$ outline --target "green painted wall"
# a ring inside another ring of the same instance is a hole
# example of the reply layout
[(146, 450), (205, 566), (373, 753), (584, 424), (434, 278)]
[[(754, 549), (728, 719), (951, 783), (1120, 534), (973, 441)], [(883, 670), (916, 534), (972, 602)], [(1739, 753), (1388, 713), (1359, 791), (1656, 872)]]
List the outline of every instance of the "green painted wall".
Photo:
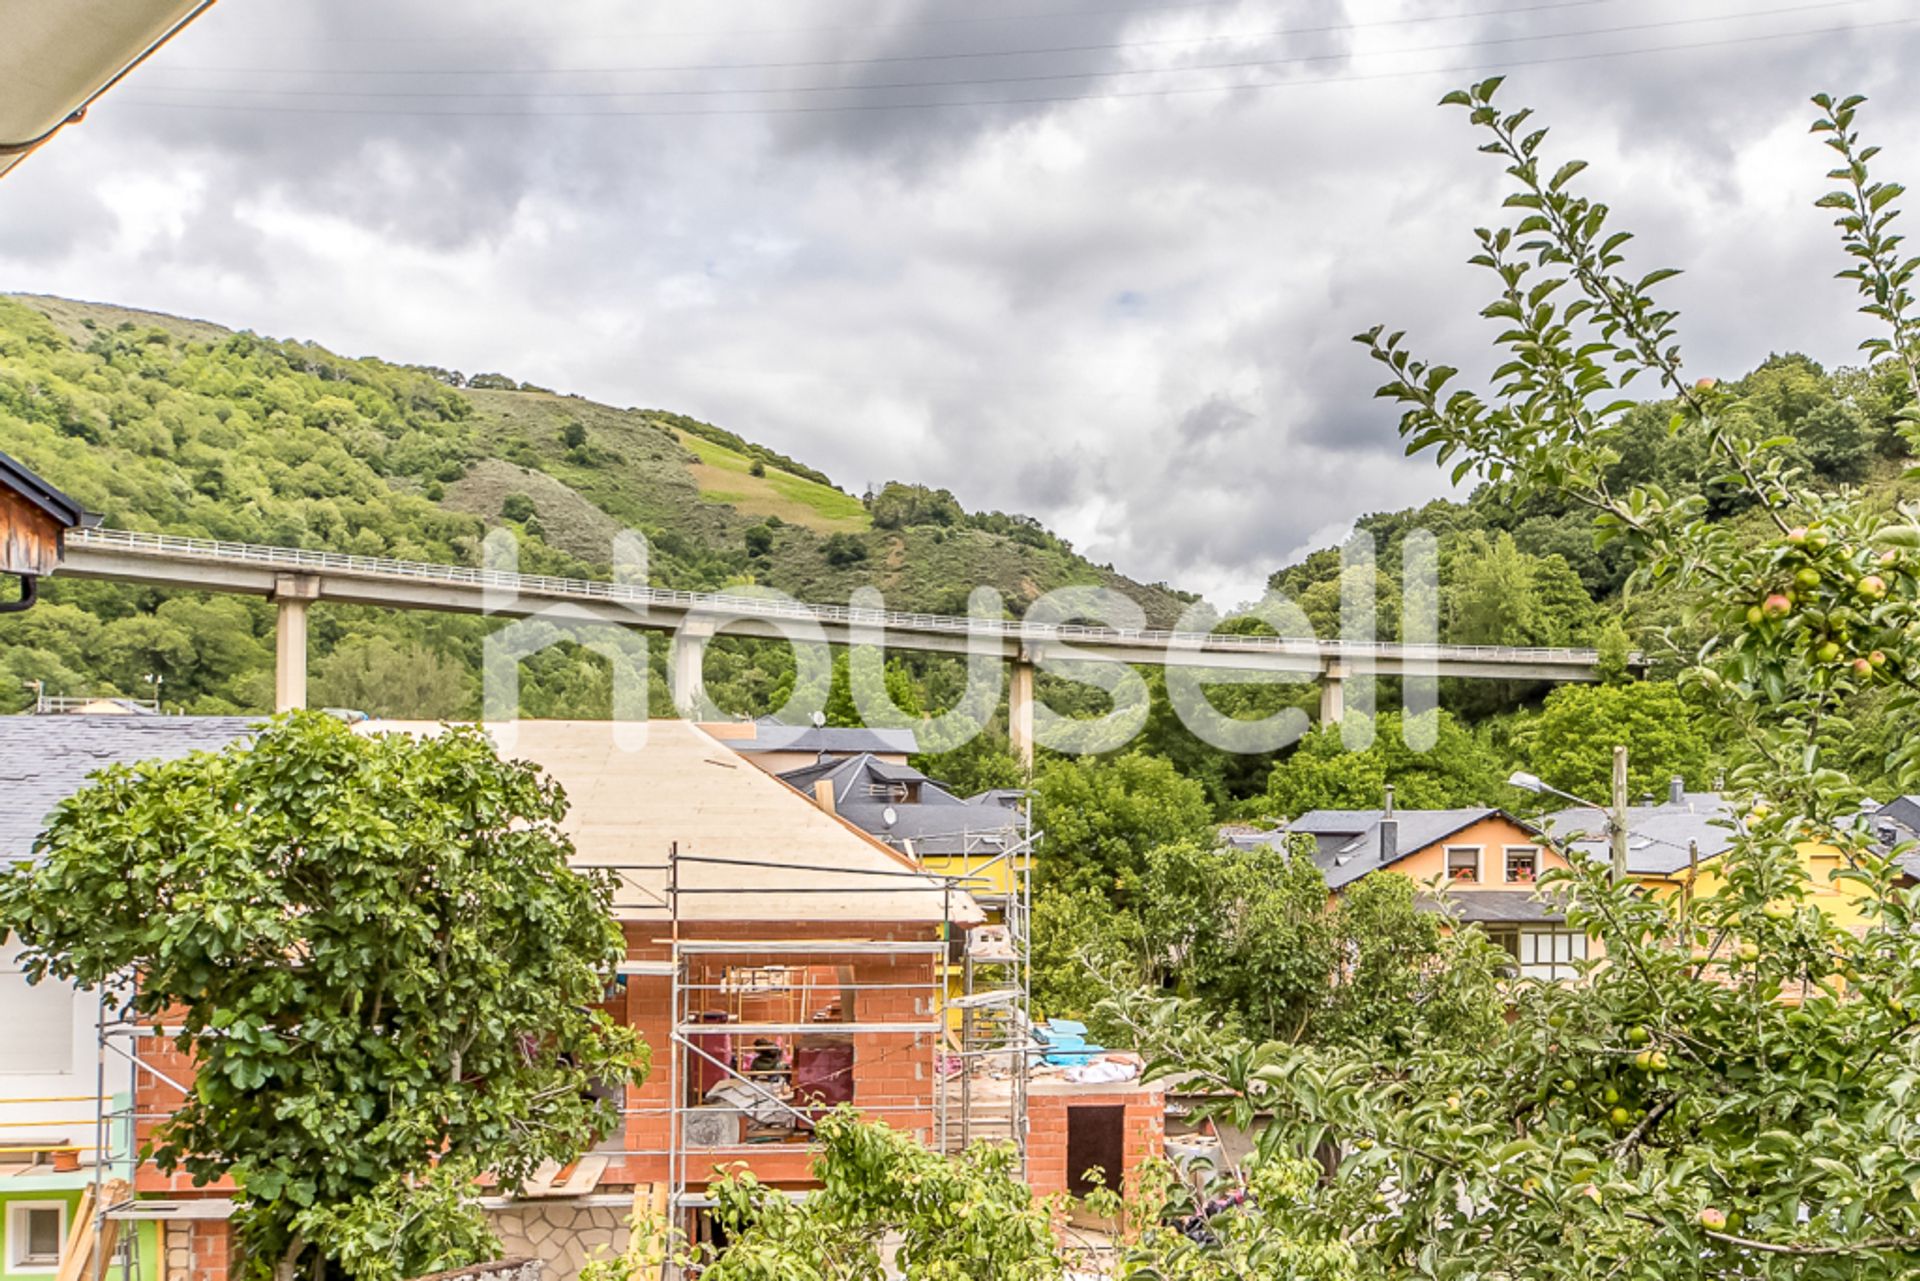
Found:
[[(12, 1205), (22, 1202), (64, 1201), (68, 1206), (69, 1224), (77, 1206), (83, 1189), (92, 1183), (92, 1172), (49, 1174), (13, 1177), (0, 1182), (0, 1281), (47, 1281), (54, 1275), (52, 1270), (23, 1272), (9, 1270), (7, 1264), (12, 1255), (7, 1236)], [(139, 1266), (137, 1272), (140, 1281), (157, 1281), (159, 1274), (154, 1224), (140, 1223), (136, 1243)], [(121, 1281), (119, 1269), (110, 1269), (106, 1281)]]

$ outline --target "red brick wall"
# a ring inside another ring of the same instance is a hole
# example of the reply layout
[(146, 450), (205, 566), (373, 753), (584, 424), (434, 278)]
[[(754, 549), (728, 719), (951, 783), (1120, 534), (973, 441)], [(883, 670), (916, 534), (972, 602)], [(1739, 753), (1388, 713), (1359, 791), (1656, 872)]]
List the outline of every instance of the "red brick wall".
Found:
[[(637, 1029), (653, 1053), (653, 1069), (645, 1083), (627, 1090), (624, 1149), (637, 1154), (614, 1161), (602, 1177), (602, 1187), (671, 1180), (667, 1152), (672, 1098), (670, 981), (666, 977), (634, 976), (627, 980), (624, 1001), (612, 1008)], [(699, 981), (717, 983), (726, 966), (838, 966), (853, 984), (895, 984), (900, 990), (854, 991), (851, 1022), (934, 1023), (934, 994), (940, 958), (929, 954), (738, 953), (699, 958), (706, 973)], [(932, 1033), (856, 1033), (854, 1102), (894, 1127), (930, 1139), (935, 1105)], [(940, 932), (935, 925), (889, 925), (844, 921), (788, 924), (744, 922), (708, 923), (682, 927), (682, 937), (710, 939), (862, 939), (933, 942)], [(699, 1154), (690, 1156), (685, 1175), (694, 1187), (715, 1178), (717, 1166), (741, 1163), (770, 1184), (810, 1186), (812, 1153), (798, 1143), (715, 1153), (704, 1165)], [(226, 1181), (196, 1190), (186, 1174), (166, 1176), (147, 1163), (136, 1172), (135, 1191), (148, 1195), (222, 1195), (232, 1190)], [(182, 1086), (192, 1083), (194, 1063), (162, 1038), (142, 1037), (136, 1044), (141, 1059)], [(626, 926), (631, 960), (670, 960), (669, 927), (662, 922)], [(181, 1092), (142, 1071), (136, 1095), (142, 1116), (162, 1115), (180, 1105)], [(224, 1281), (226, 1224), (218, 1224), (222, 1272), (207, 1281)], [(712, 1009), (725, 1007), (722, 993), (697, 993), (712, 1000)], [(142, 1141), (152, 1132), (152, 1121), (139, 1123)]]
[[(816, 1005), (838, 996), (824, 980), (827, 971), (838, 969), (854, 987), (849, 1022), (936, 1023), (934, 1000), (940, 957), (927, 954), (740, 953), (700, 955), (689, 968), (694, 982), (718, 985), (728, 967), (812, 967), (820, 977)], [(629, 1089), (625, 1147), (635, 1154), (609, 1167), (602, 1185), (669, 1181), (668, 1144), (672, 1098), (670, 979), (635, 975), (627, 983), (626, 1018), (653, 1050), (653, 1069), (646, 1083)], [(888, 1124), (930, 1139), (936, 1088), (932, 1060), (935, 1033), (862, 1033), (854, 1034), (854, 1102)], [(682, 926), (682, 938), (715, 940), (860, 939), (936, 942), (938, 926), (837, 922), (792, 923), (718, 922)], [(810, 1185), (812, 1154), (802, 1145), (767, 1145), (746, 1149), (690, 1154), (685, 1177), (695, 1186), (714, 1178), (717, 1166), (743, 1164), (765, 1182)], [(670, 960), (669, 928), (664, 922), (627, 925), (630, 960)], [(688, 1008), (726, 1009), (729, 999), (717, 990), (693, 993)], [(786, 1022), (785, 1012), (745, 1010), (745, 1015)], [(900, 990), (858, 990), (869, 984), (892, 985)]]
[(1135, 1088), (1101, 1092), (1069, 1093), (1038, 1091), (1029, 1094), (1029, 1183), (1037, 1197), (1067, 1191), (1072, 1173), (1068, 1168), (1068, 1108), (1083, 1106), (1120, 1106), (1125, 1108), (1124, 1168), (1120, 1175), (1122, 1192), (1132, 1193), (1141, 1163), (1165, 1153), (1165, 1095), (1156, 1088)]

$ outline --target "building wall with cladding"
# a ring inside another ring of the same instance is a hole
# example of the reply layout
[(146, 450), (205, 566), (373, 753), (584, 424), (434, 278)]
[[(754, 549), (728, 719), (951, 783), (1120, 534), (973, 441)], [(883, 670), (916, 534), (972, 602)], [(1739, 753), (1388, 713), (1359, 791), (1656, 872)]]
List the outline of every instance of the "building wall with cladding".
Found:
[(0, 573), (37, 576), (51, 573), (59, 564), (63, 543), (63, 530), (59, 523), (11, 492), (0, 490)]

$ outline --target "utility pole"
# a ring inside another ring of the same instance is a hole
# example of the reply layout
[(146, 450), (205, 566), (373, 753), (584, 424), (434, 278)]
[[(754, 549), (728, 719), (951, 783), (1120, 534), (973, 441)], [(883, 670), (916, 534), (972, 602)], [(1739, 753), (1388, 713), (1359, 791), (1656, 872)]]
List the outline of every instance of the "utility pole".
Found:
[(1628, 876), (1628, 840), (1627, 817), (1628, 795), (1628, 755), (1626, 746), (1616, 746), (1613, 750), (1612, 773), (1612, 806), (1609, 819), (1613, 883), (1618, 884), (1625, 882)]

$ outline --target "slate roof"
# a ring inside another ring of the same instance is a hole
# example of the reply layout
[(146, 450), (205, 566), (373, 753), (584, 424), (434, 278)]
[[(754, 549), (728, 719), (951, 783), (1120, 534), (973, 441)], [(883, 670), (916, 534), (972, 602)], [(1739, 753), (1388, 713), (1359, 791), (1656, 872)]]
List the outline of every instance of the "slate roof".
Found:
[[(1688, 868), (1690, 845), (1697, 844), (1699, 860), (1704, 861), (1725, 852), (1735, 836), (1730, 827), (1718, 825), (1734, 817), (1732, 804), (1718, 792), (1691, 792), (1658, 804), (1630, 806), (1627, 813), (1629, 874), (1636, 876), (1669, 876)], [(1570, 856), (1577, 853), (1602, 861), (1611, 860), (1605, 816), (1590, 807), (1574, 807), (1546, 816), (1543, 822), (1550, 835)]]
[[(1508, 890), (1450, 890), (1445, 896), (1446, 908), (1461, 923), (1508, 924), (1563, 924), (1565, 919), (1564, 913), (1558, 905), (1535, 894)], [(1421, 895), (1416, 904), (1420, 911), (1441, 911), (1441, 902), (1430, 895)]]
[(1538, 830), (1497, 808), (1428, 809), (1397, 809), (1393, 816), (1398, 825), (1392, 858), (1382, 857), (1381, 824), (1387, 816), (1385, 810), (1315, 810), (1302, 815), (1281, 831), (1269, 834), (1260, 842), (1277, 847), (1288, 832), (1304, 833), (1315, 838), (1314, 862), (1319, 866), (1329, 888), (1337, 890), (1374, 871), (1438, 843), (1469, 826), (1489, 818), (1504, 817), (1529, 832)]
[(200, 750), (217, 750), (245, 735), (257, 719), (242, 717), (87, 716), (18, 716), (0, 716), (0, 861), (19, 861), (31, 856), (33, 845), (55, 805), (81, 789), (91, 774), (109, 765), (176, 759)]
[(912, 729), (880, 729), (860, 727), (834, 727), (792, 726), (764, 720), (756, 722), (754, 739), (726, 740), (735, 751), (745, 754), (768, 752), (810, 752), (841, 755), (872, 753), (908, 756), (919, 751), (917, 737)]
[[(1873, 829), (1877, 843), (1882, 849), (1890, 852), (1897, 847), (1920, 841), (1920, 796), (1902, 795), (1874, 809), (1865, 816)], [(1920, 880), (1920, 848), (1914, 848), (1896, 856), (1895, 862), (1907, 876)]]
[[(1019, 815), (1000, 800), (1001, 792), (987, 792), (972, 801), (958, 797), (921, 772), (864, 755), (824, 761), (777, 775), (781, 780), (811, 798), (818, 783), (826, 781), (833, 783), (835, 811), (846, 821), (891, 844), (922, 857), (956, 855), (997, 835), (1005, 840), (1018, 827)], [(896, 786), (917, 787), (918, 800), (894, 800), (873, 791)]]

